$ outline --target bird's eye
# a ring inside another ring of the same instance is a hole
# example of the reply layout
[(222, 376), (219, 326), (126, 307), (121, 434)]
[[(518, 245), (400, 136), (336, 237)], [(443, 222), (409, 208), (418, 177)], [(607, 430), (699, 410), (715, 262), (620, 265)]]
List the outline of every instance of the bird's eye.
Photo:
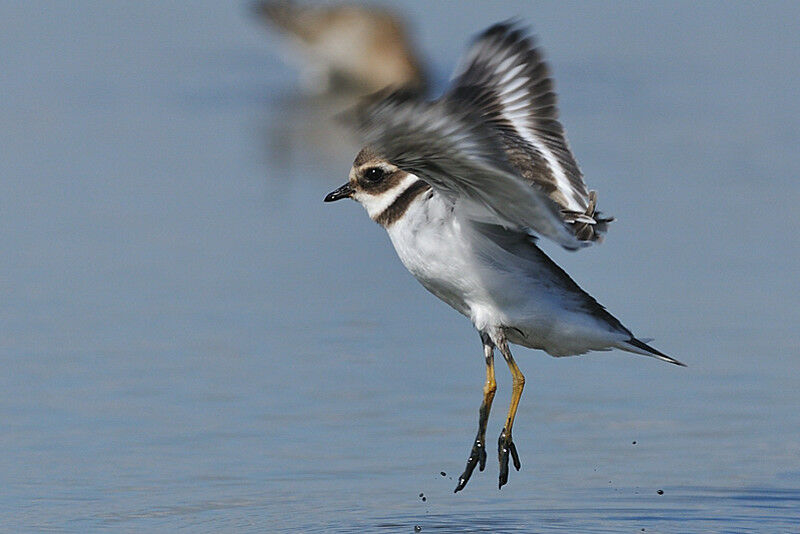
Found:
[(383, 179), (385, 173), (381, 168), (377, 167), (371, 167), (364, 172), (364, 177), (367, 181), (375, 183)]

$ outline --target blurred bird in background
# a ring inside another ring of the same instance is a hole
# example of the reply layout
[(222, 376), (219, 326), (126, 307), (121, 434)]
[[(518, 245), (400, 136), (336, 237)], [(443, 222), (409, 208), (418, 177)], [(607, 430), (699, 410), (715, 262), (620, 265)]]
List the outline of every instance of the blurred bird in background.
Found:
[(306, 91), (316, 94), (335, 93), (368, 94), (389, 86), (424, 91), (426, 84), (425, 75), (409, 41), (402, 18), (383, 8), (347, 4), (324, 6), (299, 4), (289, 0), (260, 0), (252, 6), (257, 16), (285, 35), (291, 44), (290, 60), (300, 66)]

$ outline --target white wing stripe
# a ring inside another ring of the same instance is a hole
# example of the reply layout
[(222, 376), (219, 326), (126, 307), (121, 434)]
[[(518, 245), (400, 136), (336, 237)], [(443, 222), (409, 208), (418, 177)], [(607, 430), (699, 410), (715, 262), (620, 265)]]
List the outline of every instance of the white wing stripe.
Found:
[(500, 97), (505, 116), (520, 134), (524, 138), (540, 153), (550, 168), (559, 190), (563, 193), (567, 204), (564, 209), (579, 212), (585, 210), (574, 198), (569, 180), (558, 160), (545, 143), (541, 141), (533, 130), (527, 125), (525, 117), (519, 117), (516, 112), (524, 110), (527, 105), (526, 100), (519, 100), (528, 95), (518, 92), (510, 95), (504, 94)]
[[(528, 77), (521, 77), (516, 80), (510, 83), (509, 85), (505, 86), (505, 92), (509, 92), (516, 91), (525, 85), (528, 81)], [(525, 93), (520, 93), (523, 94)]]
[[(524, 64), (520, 64), (515, 67), (506, 73), (501, 80), (500, 85), (504, 85), (514, 78), (524, 67)], [(526, 80), (528, 78), (522, 78)]]
[(495, 71), (496, 74), (500, 73), (504, 71), (515, 61), (516, 57), (517, 56), (511, 56), (502, 61)]

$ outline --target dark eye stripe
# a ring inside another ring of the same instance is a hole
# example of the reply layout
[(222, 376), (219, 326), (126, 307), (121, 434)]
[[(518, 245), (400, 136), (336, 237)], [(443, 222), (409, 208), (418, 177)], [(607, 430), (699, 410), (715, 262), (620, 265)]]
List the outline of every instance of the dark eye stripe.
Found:
[(403, 171), (398, 170), (391, 172), (385, 172), (379, 181), (372, 181), (366, 178), (366, 171), (362, 173), (359, 179), (359, 183), (362, 189), (373, 194), (379, 194), (389, 190), (396, 186), (406, 175)]

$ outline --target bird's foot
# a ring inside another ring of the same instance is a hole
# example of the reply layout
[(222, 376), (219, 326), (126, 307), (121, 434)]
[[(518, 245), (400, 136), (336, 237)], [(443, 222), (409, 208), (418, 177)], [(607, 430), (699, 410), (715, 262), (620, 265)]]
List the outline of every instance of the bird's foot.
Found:
[(516, 448), (512, 440), (511, 433), (504, 428), (498, 440), (498, 454), (500, 470), (499, 475), (499, 489), (508, 482), (509, 466), (509, 455), (513, 461), (513, 465), (518, 472), (521, 465)]
[(459, 478), (457, 486), (454, 491), (455, 494), (464, 488), (469, 480), (475, 468), (479, 463), (479, 470), (482, 471), (485, 469), (487, 455), (485, 448), (485, 438), (478, 434), (473, 446), (464, 471)]

